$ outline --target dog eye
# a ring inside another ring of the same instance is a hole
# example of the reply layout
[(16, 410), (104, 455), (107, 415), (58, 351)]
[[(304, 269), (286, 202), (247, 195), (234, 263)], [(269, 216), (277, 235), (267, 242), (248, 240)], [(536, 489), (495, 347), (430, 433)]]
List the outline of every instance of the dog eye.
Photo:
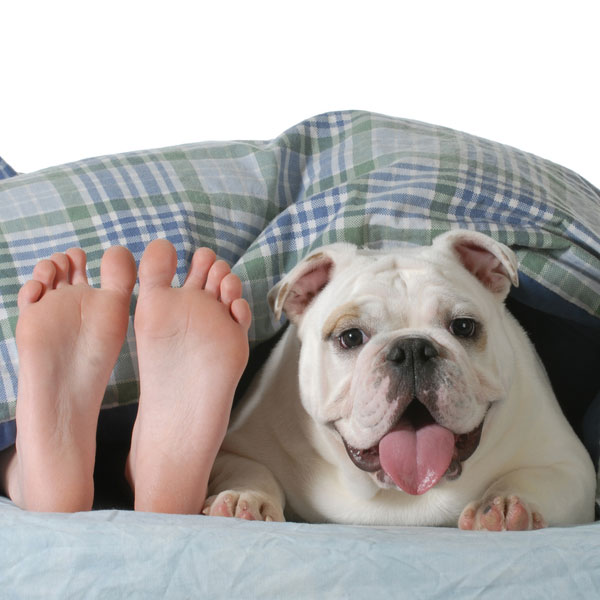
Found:
[(470, 338), (474, 336), (476, 332), (477, 328), (477, 323), (474, 319), (468, 318), (458, 318), (452, 320), (450, 324), (450, 329), (451, 333), (457, 337)]
[(338, 338), (340, 345), (343, 349), (352, 349), (362, 345), (367, 341), (367, 337), (360, 329), (356, 328), (352, 328), (341, 333), (341, 334)]

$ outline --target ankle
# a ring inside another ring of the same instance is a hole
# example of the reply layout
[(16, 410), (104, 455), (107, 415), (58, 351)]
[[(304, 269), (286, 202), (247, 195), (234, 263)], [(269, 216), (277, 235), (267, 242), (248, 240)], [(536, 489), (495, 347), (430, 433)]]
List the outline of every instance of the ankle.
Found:
[(153, 461), (146, 461), (138, 462), (134, 468), (128, 467), (128, 478), (134, 494), (134, 509), (137, 511), (176, 514), (199, 514), (204, 503), (208, 481), (209, 470), (198, 469), (198, 464), (184, 464), (163, 459), (159, 464)]
[(144, 486), (141, 490), (139, 485), (135, 490), (134, 511), (172, 514), (200, 514), (203, 506), (206, 495), (206, 485), (202, 492), (195, 488), (186, 490), (189, 486), (176, 487), (168, 486), (157, 488), (153, 486)]
[(66, 481), (56, 482), (56, 485), (39, 485), (23, 487), (22, 502), (14, 502), (25, 510), (37, 512), (71, 513), (92, 510), (94, 492), (93, 479), (88, 481), (79, 480), (70, 484)]

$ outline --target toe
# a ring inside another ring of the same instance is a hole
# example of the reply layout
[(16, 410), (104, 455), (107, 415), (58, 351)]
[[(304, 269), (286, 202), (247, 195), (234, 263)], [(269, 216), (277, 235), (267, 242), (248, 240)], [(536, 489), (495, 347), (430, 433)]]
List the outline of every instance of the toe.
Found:
[(104, 254), (101, 263), (101, 288), (118, 291), (126, 295), (130, 295), (134, 286), (136, 278), (136, 268), (135, 261), (130, 251), (126, 248), (119, 246), (109, 248)]
[(479, 522), (479, 528), (489, 531), (500, 531), (504, 528), (505, 514), (504, 498), (496, 497), (493, 501), (485, 505), (480, 515)]
[(237, 503), (237, 499), (230, 494), (219, 494), (210, 506), (209, 510), (206, 514), (213, 516), (233, 517), (235, 513), (235, 507)]
[(222, 279), (220, 286), (220, 294), (221, 302), (228, 306), (230, 306), (234, 300), (241, 298), (242, 292), (242, 284), (238, 277), (234, 274), (230, 272)]
[(17, 302), (19, 310), (23, 310), (28, 305), (37, 302), (41, 297), (44, 290), (44, 286), (40, 281), (34, 280), (30, 280), (21, 287), (18, 294)]
[(54, 263), (56, 270), (53, 286), (55, 288), (59, 288), (63, 286), (71, 284), (70, 262), (66, 254), (60, 253), (56, 253), (52, 255), (50, 260)]
[(86, 271), (86, 253), (80, 248), (70, 248), (66, 254), (70, 262), (71, 283), (75, 285), (88, 283)]
[(531, 525), (530, 514), (526, 506), (521, 502), (519, 498), (513, 496), (508, 499), (508, 504), (506, 512), (506, 526), (507, 530), (521, 531), (531, 529)]
[(464, 530), (472, 530), (475, 528), (476, 516), (476, 507), (475, 503), (471, 503), (464, 509), (460, 516), (458, 524), (459, 529)]
[(233, 301), (230, 307), (231, 314), (238, 324), (242, 326), (245, 331), (248, 331), (251, 323), (252, 318), (251, 314), (251, 310), (247, 301), (242, 298), (240, 298)]
[(185, 287), (194, 287), (198, 289), (204, 289), (206, 284), (209, 272), (216, 259), (215, 252), (208, 248), (198, 248), (194, 254), (186, 280), (184, 284)]
[(221, 287), (221, 283), (226, 276), (230, 273), (230, 267), (224, 260), (217, 260), (211, 267), (208, 273), (205, 290), (218, 298), (220, 297)]
[(168, 240), (162, 239), (151, 241), (147, 247), (142, 257), (139, 270), (140, 286), (149, 288), (155, 286), (170, 287), (177, 268), (177, 255), (174, 247)]
[(34, 280), (42, 284), (44, 290), (53, 288), (56, 272), (56, 264), (50, 260), (45, 259), (40, 261), (35, 265), (32, 276)]
[(251, 506), (247, 500), (240, 500), (236, 508), (235, 517), (246, 520), (257, 520), (256, 512), (255, 507)]

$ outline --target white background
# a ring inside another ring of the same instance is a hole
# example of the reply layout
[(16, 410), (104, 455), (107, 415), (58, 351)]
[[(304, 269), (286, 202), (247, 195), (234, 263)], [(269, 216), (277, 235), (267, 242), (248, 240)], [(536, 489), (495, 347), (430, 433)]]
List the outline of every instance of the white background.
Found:
[(509, 144), (570, 167), (600, 187), (598, 142), (600, 138), (600, 39), (597, 1), (480, 0), (476, 1), (285, 0), (207, 1), (176, 0), (32, 1), (3, 2), (0, 12), (0, 155), (19, 171), (26, 172), (94, 155), (214, 139), (270, 139), (301, 120), (327, 110), (357, 108), (444, 125)]

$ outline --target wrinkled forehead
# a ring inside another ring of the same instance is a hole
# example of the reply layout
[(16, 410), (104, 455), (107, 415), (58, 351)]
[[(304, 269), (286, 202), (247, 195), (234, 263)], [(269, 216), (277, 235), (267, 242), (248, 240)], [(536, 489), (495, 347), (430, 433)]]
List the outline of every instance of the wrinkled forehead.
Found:
[(385, 255), (381, 257), (371, 257), (354, 267), (347, 268), (340, 278), (339, 285), (340, 289), (351, 295), (368, 295), (374, 293), (406, 294), (413, 288), (426, 281), (433, 283), (436, 279), (443, 280), (441, 268), (433, 262), (417, 256), (405, 256)]
[(338, 317), (356, 317), (365, 311), (384, 318), (400, 314), (410, 321), (412, 315), (416, 318), (430, 319), (435, 315), (443, 312), (474, 313), (479, 312), (476, 301), (478, 282), (463, 269), (459, 268), (454, 269), (447, 263), (440, 263), (417, 256), (391, 256), (372, 259), (341, 274), (333, 292), (336, 301), (328, 304), (338, 308), (328, 318), (329, 330)]

